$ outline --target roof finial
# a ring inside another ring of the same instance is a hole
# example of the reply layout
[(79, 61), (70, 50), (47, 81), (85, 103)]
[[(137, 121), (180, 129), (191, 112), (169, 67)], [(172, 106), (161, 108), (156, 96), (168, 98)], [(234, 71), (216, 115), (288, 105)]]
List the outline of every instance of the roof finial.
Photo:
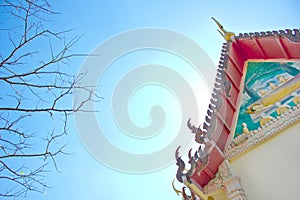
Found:
[(214, 20), (214, 21), (218, 26), (220, 30), (217, 30), (227, 42), (231, 41), (231, 37), (236, 35), (232, 32), (229, 32), (225, 30), (221, 24), (213, 17), (212, 16), (212, 20)]
[(182, 191), (179, 190), (175, 188), (174, 183), (175, 179), (173, 179), (172, 184), (173, 189), (176, 193), (177, 195), (182, 194)]

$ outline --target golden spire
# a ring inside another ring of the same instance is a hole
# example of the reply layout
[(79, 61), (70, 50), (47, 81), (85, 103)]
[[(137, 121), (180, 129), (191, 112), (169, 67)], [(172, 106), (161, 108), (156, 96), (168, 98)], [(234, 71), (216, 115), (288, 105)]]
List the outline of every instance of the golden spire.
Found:
[(220, 30), (217, 30), (227, 42), (231, 41), (231, 37), (236, 35), (232, 32), (229, 32), (225, 30), (221, 24), (213, 17), (212, 16), (212, 20), (214, 20), (214, 21), (218, 26)]

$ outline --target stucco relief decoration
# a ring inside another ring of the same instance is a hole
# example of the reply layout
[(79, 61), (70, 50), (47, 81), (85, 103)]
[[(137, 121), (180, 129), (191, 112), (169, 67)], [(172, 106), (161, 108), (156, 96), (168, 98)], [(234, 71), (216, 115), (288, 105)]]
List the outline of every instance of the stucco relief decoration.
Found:
[(208, 194), (212, 193), (216, 191), (222, 187), (222, 182), (223, 184), (222, 178), (220, 176), (219, 172), (218, 172), (215, 177), (215, 178), (210, 181), (204, 188), (204, 193), (207, 194)]
[(233, 142), (225, 149), (225, 154), (228, 159), (231, 159), (248, 149), (266, 140), (287, 126), (299, 120), (300, 86), (300, 61), (295, 61), (293, 62), (248, 62), (247, 65), (246, 75), (244, 81), (244, 87), (241, 99), (241, 103), (236, 124)]
[(249, 134), (260, 127), (264, 127), (268, 122), (274, 120), (283, 113), (286, 112), (296, 105), (299, 101), (300, 95), (300, 62), (248, 62), (244, 82), (244, 86), (241, 99), (241, 104), (238, 116), (234, 138), (244, 133)]
[(233, 177), (233, 171), (230, 165), (230, 164), (227, 160), (223, 160), (225, 161), (219, 166), (219, 172), (222, 179), (223, 180), (227, 179), (231, 177)]
[(230, 178), (234, 177), (234, 174), (232, 169), (228, 160), (224, 160), (222, 164), (219, 167), (219, 169), (214, 179), (213, 179), (208, 183), (204, 189), (204, 192), (208, 194), (211, 193), (212, 193), (221, 188), (222, 188), (223, 184), (224, 181)]

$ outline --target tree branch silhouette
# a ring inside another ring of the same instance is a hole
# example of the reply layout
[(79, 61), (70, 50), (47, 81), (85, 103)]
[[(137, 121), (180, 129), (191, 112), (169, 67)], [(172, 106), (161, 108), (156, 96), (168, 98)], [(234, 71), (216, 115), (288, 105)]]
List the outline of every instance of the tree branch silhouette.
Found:
[[(55, 31), (45, 28), (45, 22), (49, 22), (48, 18), (59, 13), (53, 12), (47, 0), (20, 0), (12, 1), (4, 0), (0, 5), (0, 11), (5, 22), (1, 22), (0, 39), (5, 45), (0, 50), (0, 153), (0, 197), (10, 197), (14, 198), (26, 195), (28, 191), (43, 192), (48, 186), (45, 180), (45, 173), (50, 162), (58, 172), (56, 157), (62, 154), (67, 154), (65, 150), (64, 136), (68, 133), (68, 118), (75, 112), (94, 112), (83, 108), (85, 103), (101, 99), (95, 93), (95, 86), (83, 86), (78, 83), (85, 74), (72, 75), (69, 68), (72, 58), (85, 55), (71, 53), (72, 48), (81, 38), (77, 36), (68, 40), (66, 36), (73, 30)], [(87, 91), (86, 98), (73, 105), (68, 104), (75, 89)], [(52, 130), (42, 129), (40, 123), (53, 124)], [(40, 127), (35, 131), (34, 126)]]

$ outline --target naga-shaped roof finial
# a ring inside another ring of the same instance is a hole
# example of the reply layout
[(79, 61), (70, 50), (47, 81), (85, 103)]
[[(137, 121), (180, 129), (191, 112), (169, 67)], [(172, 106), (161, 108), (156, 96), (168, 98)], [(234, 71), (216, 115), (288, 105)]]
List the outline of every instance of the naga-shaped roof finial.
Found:
[(231, 37), (236, 35), (232, 32), (229, 32), (225, 30), (221, 24), (213, 17), (212, 18), (212, 19), (218, 26), (220, 30), (217, 30), (227, 42), (231, 41)]

